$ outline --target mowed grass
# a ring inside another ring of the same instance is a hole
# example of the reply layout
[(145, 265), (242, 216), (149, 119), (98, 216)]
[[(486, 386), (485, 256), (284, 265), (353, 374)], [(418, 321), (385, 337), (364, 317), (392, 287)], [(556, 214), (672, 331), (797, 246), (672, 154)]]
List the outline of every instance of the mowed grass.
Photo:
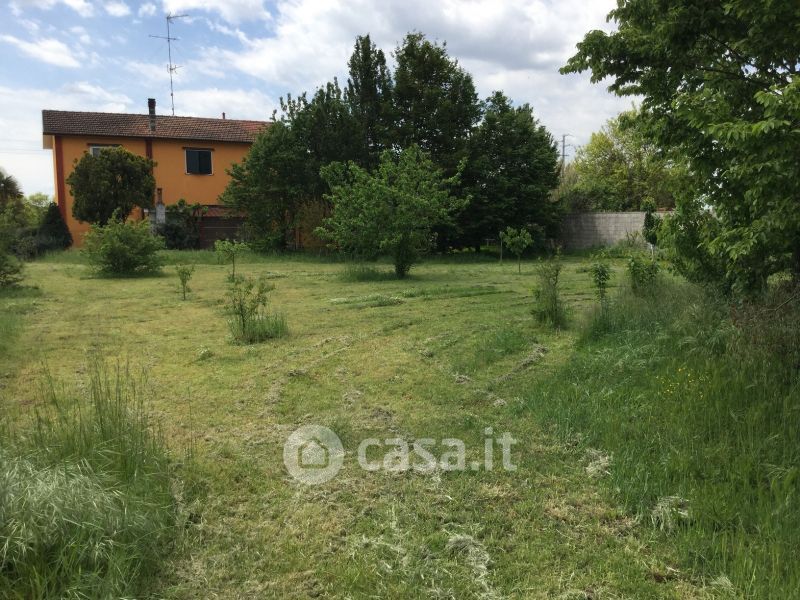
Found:
[[(4, 405), (16, 412), (30, 410), (43, 363), (56, 379), (79, 381), (89, 353), (134, 362), (147, 370), (154, 396), (150, 409), (175, 457), (182, 514), (190, 515), (178, 548), (163, 568), (154, 594), (168, 598), (305, 598), (309, 597), (474, 598), (689, 598), (738, 596), (737, 588), (718, 584), (719, 573), (690, 568), (670, 535), (640, 517), (616, 478), (609, 484), (615, 466), (580, 426), (593, 427), (590, 418), (577, 423), (532, 407), (534, 402), (560, 402), (539, 392), (559, 378), (581, 385), (569, 368), (576, 354), (576, 330), (554, 331), (538, 326), (530, 314), (535, 262), (525, 262), (520, 276), (515, 263), (429, 261), (402, 281), (343, 276), (344, 265), (306, 257), (249, 257), (237, 265), (237, 272), (273, 279), (272, 306), (287, 316), (290, 336), (247, 347), (230, 343), (224, 310), (226, 269), (206, 253), (170, 253), (170, 261), (197, 264), (188, 301), (181, 301), (178, 279), (168, 266), (163, 277), (118, 280), (93, 278), (74, 252), (30, 265), (28, 279), (42, 290), (9, 352), (14, 373), (3, 380)], [(460, 438), (467, 446), (467, 464), (482, 460), (487, 427), (495, 437), (507, 431), (518, 440), (512, 451), (513, 472), (495, 468), (430, 474), (365, 472), (356, 464), (356, 448), (363, 438)], [(290, 478), (283, 464), (283, 443), (293, 430), (308, 423), (329, 426), (341, 437), (345, 450), (345, 466), (334, 480), (308, 487)], [(594, 301), (585, 259), (565, 258), (562, 276), (564, 296), (576, 320)], [(186, 447), (194, 448), (191, 468), (179, 463)], [(614, 282), (621, 281), (621, 261)]]

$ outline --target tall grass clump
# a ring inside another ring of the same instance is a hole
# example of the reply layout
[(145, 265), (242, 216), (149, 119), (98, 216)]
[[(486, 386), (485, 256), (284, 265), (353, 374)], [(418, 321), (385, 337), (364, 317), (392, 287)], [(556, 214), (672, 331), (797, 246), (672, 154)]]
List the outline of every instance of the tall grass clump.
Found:
[(566, 305), (561, 296), (560, 283), (560, 276), (562, 268), (560, 256), (556, 256), (540, 262), (536, 269), (537, 286), (534, 290), (534, 305), (532, 312), (539, 322), (555, 329), (566, 327), (568, 317)]
[(15, 341), (24, 324), (23, 316), (35, 307), (35, 298), (42, 294), (38, 288), (26, 286), (19, 286), (0, 290), (0, 360), (13, 353)]
[(9, 598), (103, 598), (133, 596), (144, 592), (177, 533), (169, 467), (162, 438), (150, 422), (144, 406), (142, 383), (125, 368), (109, 370), (101, 361), (90, 362), (89, 381), (84, 393), (74, 396), (47, 379), (43, 399), (31, 423), (5, 423), (8, 430), (0, 447), (0, 587)]
[(609, 303), (608, 317), (599, 328), (597, 314), (590, 320), (571, 362), (529, 392), (525, 408), (572, 440), (579, 438), (590, 448), (599, 448), (613, 457), (608, 484), (630, 510), (674, 548), (686, 575), (711, 581), (723, 576), (733, 582), (733, 596), (751, 598), (793, 598), (800, 587), (796, 542), (800, 537), (800, 346), (800, 311), (797, 291), (775, 289), (757, 302), (735, 302), (710, 295), (692, 285), (665, 279), (657, 283), (653, 294), (637, 295), (628, 287)]
[(288, 326), (284, 316), (277, 313), (270, 313), (267, 309), (269, 291), (275, 289), (273, 285), (263, 279), (256, 280), (252, 278), (239, 275), (233, 278), (229, 286), (228, 299), (228, 324), (232, 337), (236, 342), (244, 344), (253, 344), (288, 335)]
[(370, 282), (377, 281), (396, 280), (397, 278), (394, 272), (367, 265), (356, 263), (348, 263), (340, 274), (339, 279), (344, 282)]

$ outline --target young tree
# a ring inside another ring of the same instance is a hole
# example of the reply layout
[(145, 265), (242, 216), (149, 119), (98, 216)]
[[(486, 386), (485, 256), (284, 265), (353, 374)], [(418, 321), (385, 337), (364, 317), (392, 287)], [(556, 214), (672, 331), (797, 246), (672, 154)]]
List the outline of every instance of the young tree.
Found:
[(182, 297), (184, 301), (187, 299), (187, 293), (191, 291), (189, 284), (195, 270), (195, 265), (176, 265), (176, 271), (181, 285)]
[[(623, 0), (609, 16), (619, 24), (616, 32), (593, 31), (588, 33), (562, 72), (591, 71), (595, 83), (610, 77), (610, 89), (618, 94), (643, 96), (642, 110), (647, 134), (660, 146), (687, 158), (700, 193), (678, 200), (691, 208), (678, 212), (676, 219), (702, 219), (700, 224), (684, 220), (673, 231), (690, 231), (699, 236), (692, 256), (686, 256), (687, 272), (711, 275), (718, 269), (705, 267), (710, 264), (720, 265), (724, 289), (751, 291), (765, 287), (768, 275), (789, 268), (800, 278), (800, 211), (797, 203), (800, 174), (797, 158), (800, 154), (800, 80), (797, 75), (800, 55), (796, 32), (800, 26), (800, 14), (795, 0), (778, 0), (765, 4), (743, 0), (699, 3), (694, 0), (675, 0), (665, 12), (664, 3), (654, 0)], [(693, 209), (698, 196), (713, 208), (714, 227), (707, 227), (705, 212)], [(698, 256), (709, 262), (704, 265), (693, 262)]]
[(74, 202), (72, 210), (73, 216), (81, 221), (102, 225), (106, 225), (115, 213), (123, 221), (135, 207), (150, 208), (154, 206), (155, 181), (152, 171), (155, 164), (151, 159), (138, 156), (122, 148), (107, 148), (95, 155), (87, 153), (76, 163), (73, 171), (66, 180), (70, 186)]
[(508, 224), (536, 225), (547, 230), (548, 234), (554, 235), (560, 217), (558, 206), (550, 200), (551, 190), (558, 184), (558, 152), (551, 134), (536, 121), (528, 104), (513, 108), (509, 99), (500, 92), (495, 92), (487, 101), (483, 120), (469, 139), (467, 159), (462, 179), (464, 192), (471, 200), (460, 216), (461, 244), (478, 248), (484, 239), (495, 236)]
[(648, 198), (642, 202), (642, 208), (645, 212), (643, 227), (642, 232), (644, 239), (653, 246), (658, 245), (658, 231), (661, 221), (661, 217), (655, 214), (655, 202)]
[(463, 207), (463, 202), (451, 196), (448, 188), (456, 182), (452, 179), (446, 181), (430, 158), (416, 146), (411, 146), (396, 156), (388, 151), (383, 153), (378, 167), (373, 174), (353, 163), (333, 163), (322, 169), (322, 175), (332, 190), (327, 197), (333, 208), (333, 213), (317, 231), (320, 236), (332, 242), (341, 250), (357, 257), (371, 259), (383, 254), (389, 254), (393, 259), (396, 273), (399, 278), (405, 277), (414, 263), (431, 248), (434, 242), (434, 227), (449, 221), (455, 211)]
[(500, 237), (503, 244), (509, 251), (517, 257), (518, 263), (518, 272), (521, 273), (521, 257), (526, 248), (533, 244), (533, 238), (529, 232), (524, 228), (516, 229), (512, 227), (508, 227), (505, 231), (501, 232)]
[(429, 42), (422, 33), (409, 33), (395, 52), (397, 64), (395, 71), (394, 106), (397, 120), (394, 141), (401, 149), (415, 144), (430, 155), (432, 159), (448, 177), (455, 173), (465, 153), (468, 137), (480, 118), (480, 106), (471, 75), (461, 68), (456, 60), (450, 58), (445, 46)]
[(235, 241), (227, 240), (217, 240), (214, 245), (214, 250), (223, 262), (230, 263), (232, 269), (229, 278), (232, 281), (236, 279), (236, 258), (250, 248), (247, 244)]
[(363, 141), (363, 150), (365, 155), (360, 162), (364, 165), (373, 168), (378, 162), (382, 151), (390, 147), (393, 127), (393, 107), (392, 102), (393, 82), (383, 51), (377, 48), (368, 35), (357, 37), (353, 53), (348, 61), (349, 75), (344, 97), (351, 113), (358, 123)]

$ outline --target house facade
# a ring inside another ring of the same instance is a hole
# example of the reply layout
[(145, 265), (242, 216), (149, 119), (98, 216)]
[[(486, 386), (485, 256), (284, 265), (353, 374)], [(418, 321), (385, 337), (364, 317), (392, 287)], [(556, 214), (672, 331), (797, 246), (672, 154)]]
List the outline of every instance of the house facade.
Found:
[[(154, 216), (163, 217), (164, 208), (183, 199), (190, 204), (200, 204), (209, 207), (201, 217), (201, 242), (206, 246), (213, 244), (213, 240), (233, 236), (241, 221), (228, 213), (218, 200), (230, 180), (226, 171), (233, 164), (242, 160), (257, 135), (268, 123), (263, 121), (237, 120), (223, 118), (204, 118), (157, 115), (155, 101), (151, 98), (148, 102), (148, 114), (129, 114), (43, 110), (43, 148), (53, 150), (53, 158), (56, 202), (76, 244), (80, 245), (89, 225), (74, 218), (72, 212), (73, 199), (66, 181), (78, 160), (87, 152), (96, 153), (109, 146), (119, 146), (135, 154), (152, 159), (156, 164), (154, 171), (156, 186)], [(142, 218), (149, 215), (137, 210), (134, 216)]]

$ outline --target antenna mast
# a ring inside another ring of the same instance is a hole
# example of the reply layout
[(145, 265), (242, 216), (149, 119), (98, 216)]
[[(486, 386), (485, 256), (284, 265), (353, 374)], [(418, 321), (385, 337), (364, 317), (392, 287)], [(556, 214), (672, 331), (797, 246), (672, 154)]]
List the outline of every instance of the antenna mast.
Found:
[(174, 94), (173, 75), (180, 67), (172, 63), (171, 46), (171, 41), (179, 41), (179, 38), (171, 37), (171, 32), (170, 30), (172, 22), (176, 19), (189, 17), (184, 14), (178, 15), (174, 15), (170, 12), (165, 16), (167, 36), (150, 35), (151, 38), (163, 39), (167, 41), (168, 47), (168, 59), (169, 57), (168, 69), (170, 80), (170, 91), (172, 115), (175, 116)]

